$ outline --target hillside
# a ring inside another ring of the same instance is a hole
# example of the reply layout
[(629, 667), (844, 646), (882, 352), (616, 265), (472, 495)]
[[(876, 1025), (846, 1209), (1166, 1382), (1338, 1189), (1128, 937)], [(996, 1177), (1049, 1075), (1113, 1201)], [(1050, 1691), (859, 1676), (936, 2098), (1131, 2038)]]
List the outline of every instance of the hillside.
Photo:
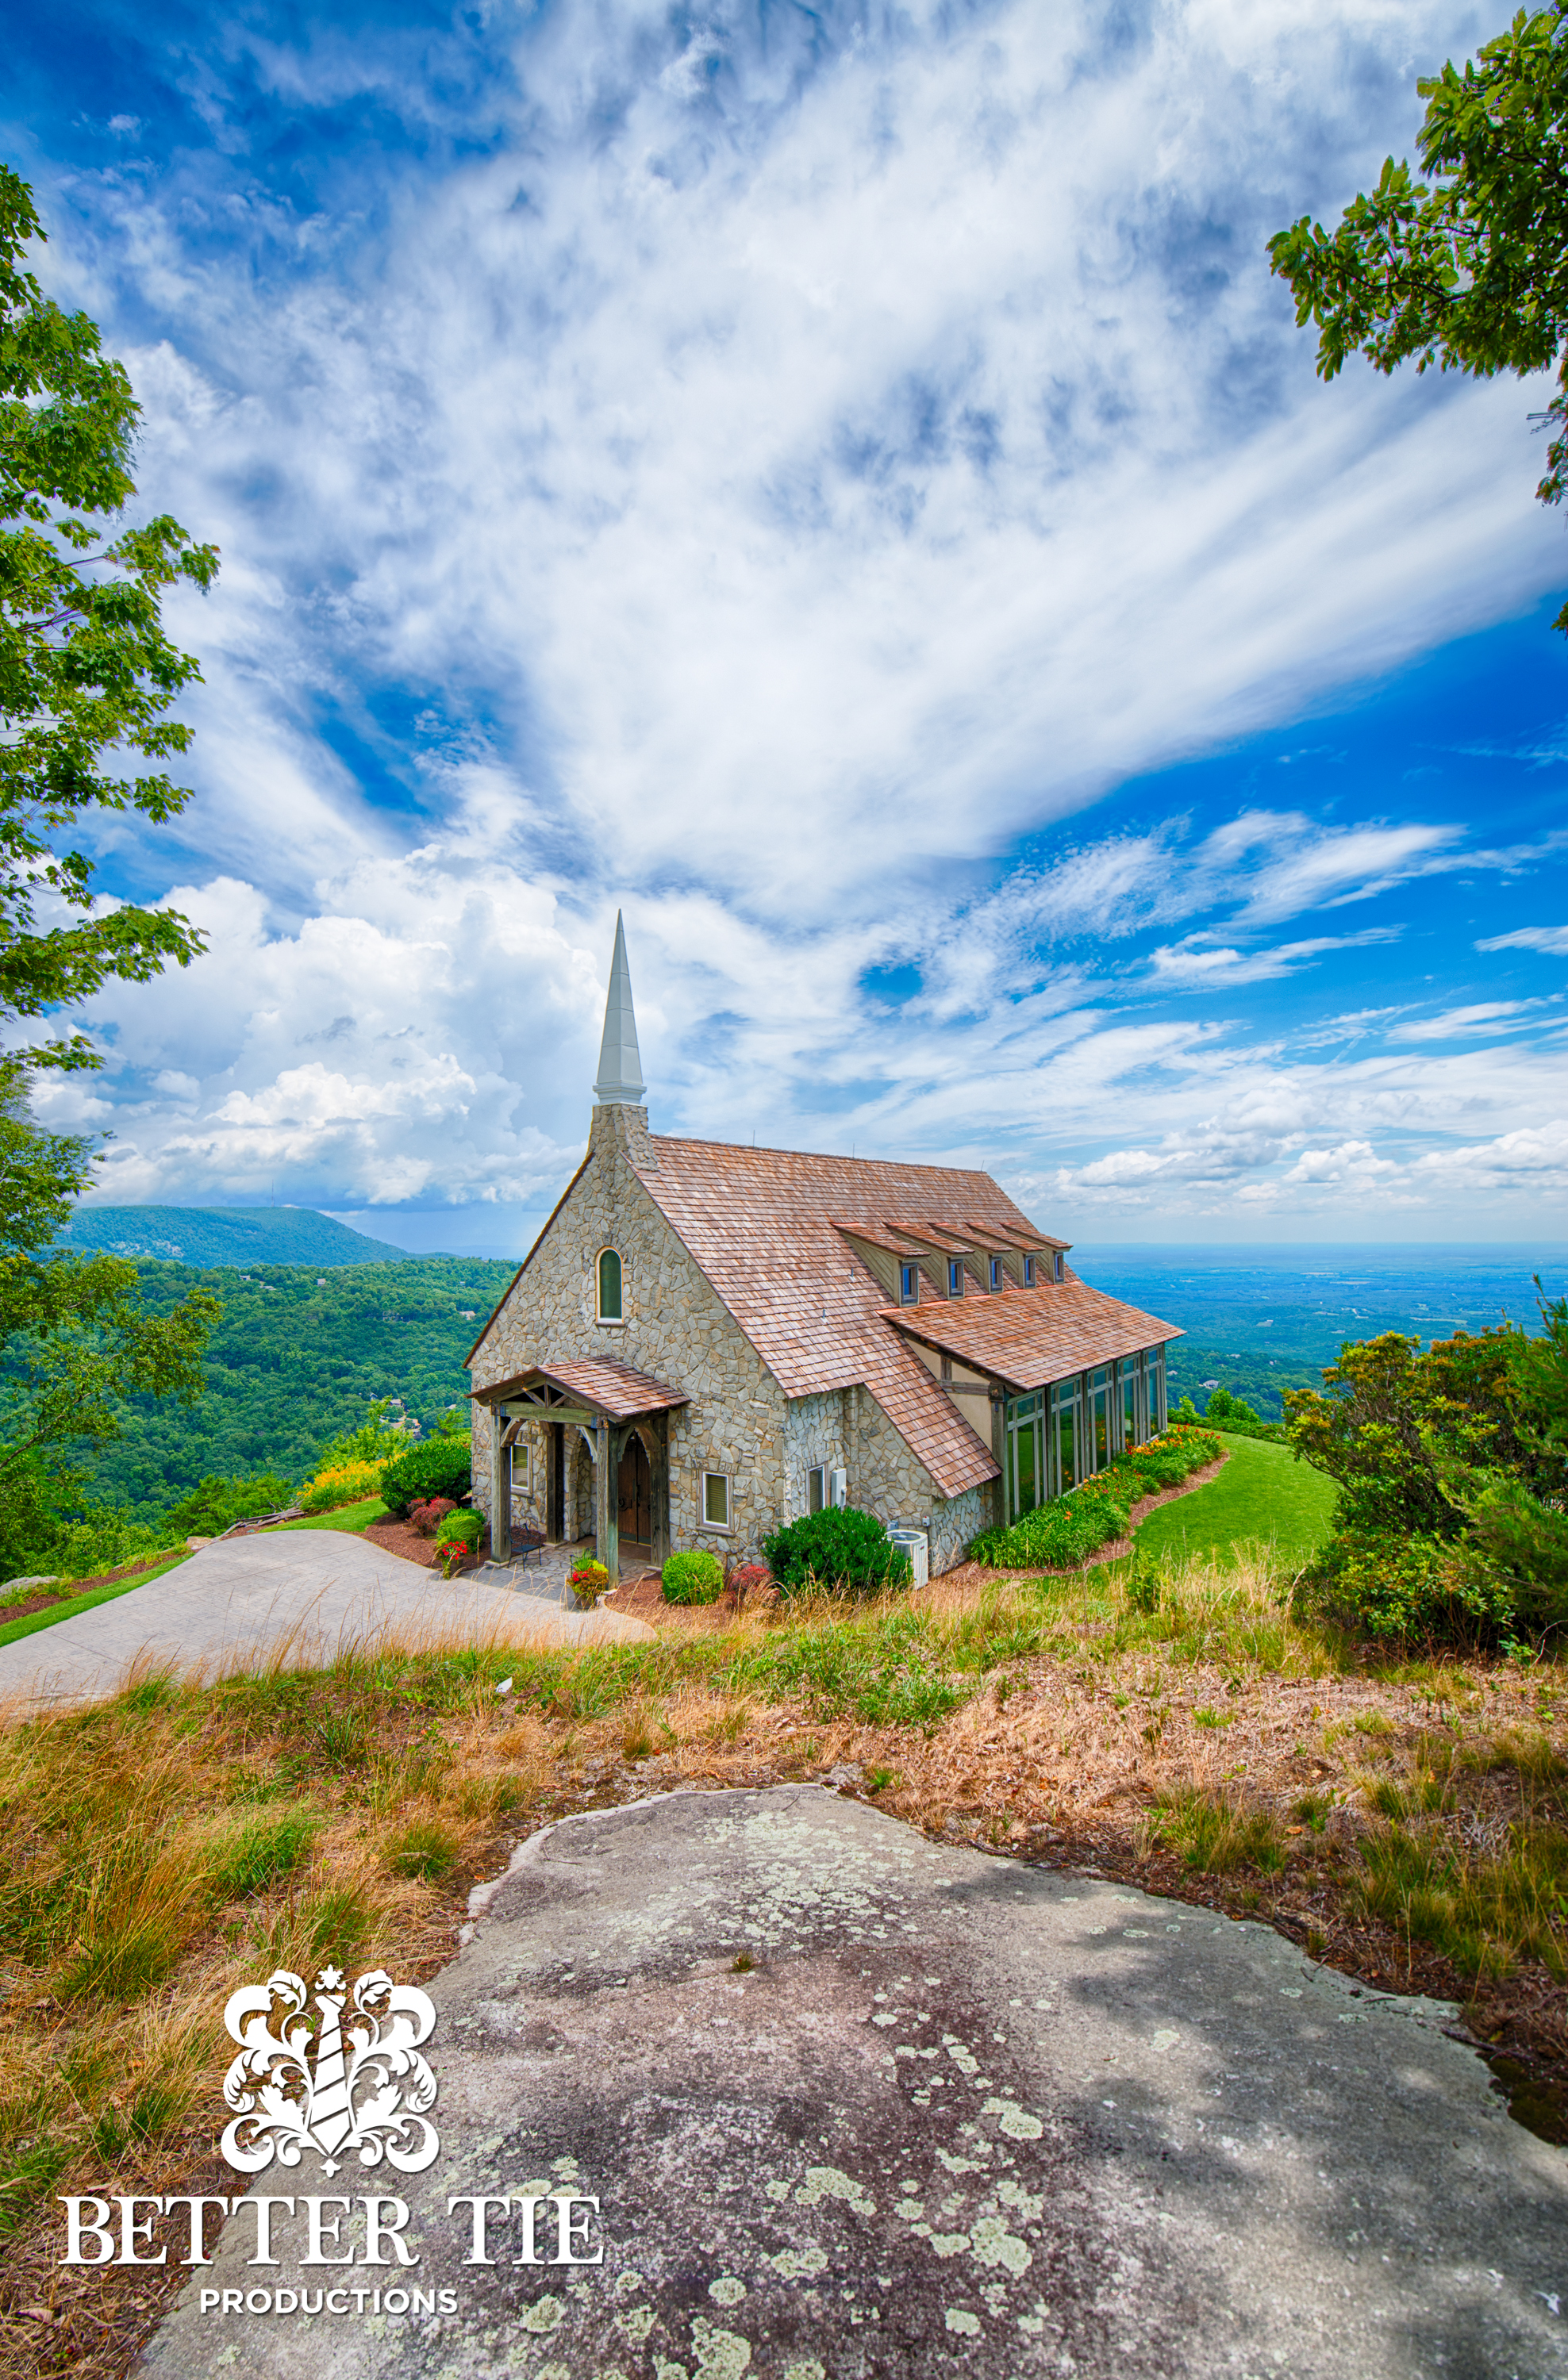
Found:
[(77, 1208), (63, 1238), (64, 1245), (84, 1250), (103, 1250), (137, 1258), (173, 1261), (189, 1267), (245, 1267), (255, 1264), (331, 1267), (407, 1261), (407, 1251), (354, 1230), (316, 1210), (287, 1208), (238, 1208), (106, 1205)]
[(164, 1261), (142, 1265), (143, 1302), (160, 1313), (199, 1286), (220, 1297), (225, 1311), (207, 1352), (207, 1394), (194, 1411), (140, 1397), (128, 1401), (124, 1436), (93, 1462), (83, 1492), (91, 1500), (164, 1508), (207, 1475), (239, 1476), (272, 1469), (297, 1482), (310, 1475), (322, 1447), (339, 1432), (359, 1423), (374, 1398), (397, 1396), (428, 1428), (437, 1414), (468, 1394), (463, 1358), (516, 1267), (481, 1258), (403, 1257), (319, 1272), (313, 1267), (198, 1268)]

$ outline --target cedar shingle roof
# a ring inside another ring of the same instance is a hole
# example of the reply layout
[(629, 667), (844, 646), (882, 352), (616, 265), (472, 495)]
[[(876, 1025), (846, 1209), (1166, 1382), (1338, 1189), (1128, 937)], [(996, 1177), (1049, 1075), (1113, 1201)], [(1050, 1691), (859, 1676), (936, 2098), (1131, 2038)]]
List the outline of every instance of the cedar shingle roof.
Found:
[(612, 1358), (590, 1357), (531, 1366), (527, 1372), (473, 1392), (478, 1402), (494, 1405), (539, 1380), (546, 1381), (621, 1421), (652, 1412), (675, 1408), (689, 1402), (687, 1394)]
[(1017, 1391), (1028, 1391), (1076, 1373), (1185, 1334), (1169, 1324), (1093, 1290), (1070, 1271), (1063, 1283), (947, 1300), (924, 1300), (917, 1306), (884, 1310), (884, 1319), (907, 1334), (973, 1366), (1000, 1377)]
[[(948, 1499), (998, 1475), (991, 1451), (888, 1318), (886, 1292), (840, 1235), (847, 1229), (885, 1248), (891, 1232), (911, 1229), (954, 1235), (966, 1245), (1052, 1246), (988, 1174), (978, 1172), (650, 1136), (651, 1165), (636, 1168), (639, 1179), (787, 1395), (802, 1396), (864, 1383)], [(1033, 1333), (1051, 1362), (1064, 1342), (1052, 1318), (1052, 1301), (1068, 1296), (1076, 1320), (1072, 1347), (1050, 1378), (1180, 1333), (1149, 1317), (1145, 1337), (1125, 1336), (1134, 1311), (1075, 1281), (953, 1303), (933, 1301), (936, 1312), (1017, 1308), (1011, 1342), (1015, 1364)], [(1090, 1339), (1097, 1311), (1105, 1317), (1105, 1336)]]

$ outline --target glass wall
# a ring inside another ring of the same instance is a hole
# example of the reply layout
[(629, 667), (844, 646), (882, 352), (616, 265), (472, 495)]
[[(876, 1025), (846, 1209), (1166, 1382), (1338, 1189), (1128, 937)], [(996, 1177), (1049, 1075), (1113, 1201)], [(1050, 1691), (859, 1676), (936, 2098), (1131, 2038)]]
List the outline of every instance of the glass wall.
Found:
[(1167, 1420), (1165, 1358), (1163, 1346), (1143, 1351), (1008, 1402), (1005, 1410), (1005, 1500), (1009, 1523), (1070, 1489), (1111, 1463), (1128, 1446), (1139, 1444), (1164, 1429)]

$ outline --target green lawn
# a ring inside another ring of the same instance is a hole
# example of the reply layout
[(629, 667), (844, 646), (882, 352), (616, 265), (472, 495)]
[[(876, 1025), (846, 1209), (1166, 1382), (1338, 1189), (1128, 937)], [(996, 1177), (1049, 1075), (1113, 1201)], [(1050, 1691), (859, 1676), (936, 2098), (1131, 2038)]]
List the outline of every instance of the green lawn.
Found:
[(130, 1577), (110, 1583), (83, 1594), (66, 1597), (62, 1601), (0, 1626), (0, 1647), (16, 1642), (140, 1587), (189, 1559), (184, 1549)]
[(1295, 1459), (1288, 1446), (1222, 1434), (1230, 1459), (1215, 1479), (1156, 1510), (1134, 1533), (1137, 1549), (1153, 1557), (1196, 1555), (1229, 1561), (1234, 1547), (1246, 1539), (1272, 1541), (1285, 1560), (1304, 1561), (1329, 1535), (1336, 1491), (1332, 1482)]
[(310, 1529), (359, 1533), (373, 1523), (388, 1517), (388, 1509), (379, 1498), (371, 1498), (360, 1502), (293, 1522), (282, 1524), (278, 1531)]

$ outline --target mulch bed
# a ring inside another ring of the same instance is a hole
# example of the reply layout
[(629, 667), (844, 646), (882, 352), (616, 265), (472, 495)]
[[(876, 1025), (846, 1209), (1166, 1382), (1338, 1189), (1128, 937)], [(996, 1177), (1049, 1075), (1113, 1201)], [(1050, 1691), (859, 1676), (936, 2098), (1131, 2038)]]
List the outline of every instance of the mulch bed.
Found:
[(433, 1537), (422, 1536), (407, 1520), (370, 1524), (361, 1533), (365, 1539), (399, 1557), (426, 1568), (437, 1567), (441, 1557)]
[(19, 1602), (0, 1604), (0, 1627), (62, 1602), (69, 1601), (100, 1587), (135, 1577), (143, 1572), (161, 1566), (171, 1558), (166, 1551), (104, 1573), (63, 1584), (59, 1587), (43, 1588)]

